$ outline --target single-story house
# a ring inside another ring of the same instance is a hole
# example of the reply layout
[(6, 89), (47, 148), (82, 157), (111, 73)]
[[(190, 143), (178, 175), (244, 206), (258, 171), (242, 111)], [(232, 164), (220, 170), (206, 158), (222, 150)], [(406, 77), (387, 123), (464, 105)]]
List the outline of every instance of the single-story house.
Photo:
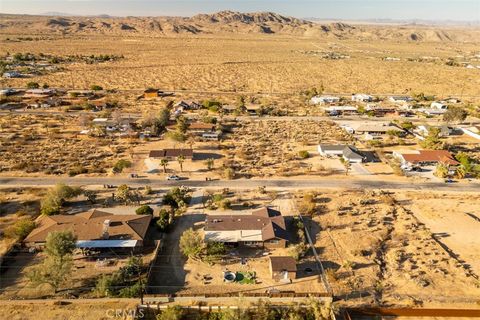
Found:
[(366, 134), (374, 136), (377, 136), (386, 134), (389, 132), (394, 132), (400, 134), (404, 134), (405, 132), (404, 130), (392, 125), (388, 124), (377, 124), (379, 125), (371, 124), (364, 124), (355, 128), (355, 133), (358, 134)]
[(225, 104), (224, 106), (223, 104), (221, 108), (223, 112), (229, 114), (234, 112), (238, 109), (240, 109), (237, 106), (233, 105), (229, 105)]
[(365, 157), (359, 150), (352, 146), (346, 145), (341, 145), (319, 144), (318, 149), (320, 155), (325, 156), (335, 156), (342, 157), (346, 161), (353, 163), (360, 163), (365, 161)]
[(428, 108), (421, 108), (417, 111), (423, 113), (429, 116), (442, 115), (447, 111), (446, 109), (442, 109)]
[(2, 78), (20, 78), (24, 76), (20, 73), (16, 71), (7, 71), (9, 72), (4, 72), (2, 76), (4, 77)]
[(1, 89), (0, 92), (0, 96), (8, 96), (16, 93), (18, 92), (14, 89), (8, 88), (4, 89)]
[(435, 109), (448, 109), (448, 108), (447, 104), (443, 101), (436, 101), (431, 103), (430, 108)]
[(402, 167), (413, 167), (433, 165), (437, 165), (438, 163), (442, 163), (446, 165), (453, 170), (457, 166), (461, 163), (455, 160), (451, 153), (445, 150), (416, 150), (414, 151), (407, 151), (403, 152), (399, 151), (395, 151), (391, 154), (401, 161)]
[(192, 159), (194, 158), (194, 154), (192, 149), (163, 149), (159, 150), (151, 150), (149, 154), (149, 158), (160, 159), (174, 160), (178, 158), (176, 157), (182, 156), (186, 159)]
[(242, 214), (234, 215), (207, 215), (204, 229), (206, 241), (222, 242), (226, 244), (238, 246), (253, 247), (278, 248), (285, 248), (288, 241), (288, 235), (286, 229), (285, 219), (280, 212), (269, 207), (265, 207), (254, 211), (249, 215)]
[(53, 89), (30, 89), (25, 91), (25, 97), (48, 97), (54, 95), (56, 91)]
[(409, 102), (413, 100), (410, 96), (390, 96), (389, 99), (389, 101), (396, 103), (404, 103)]
[(425, 125), (421, 125), (417, 126), (414, 130), (414, 132), (422, 136), (427, 136), (431, 128), (436, 128), (440, 129), (440, 131), (439, 136), (444, 137), (448, 136), (453, 132), (452, 128), (446, 125), (435, 126), (431, 126), (426, 124)]
[(95, 209), (90, 211), (74, 215), (63, 215), (43, 216), (39, 219), (37, 227), (22, 241), (28, 246), (39, 247), (44, 246), (48, 234), (55, 231), (63, 231), (70, 230), (77, 238), (76, 247), (81, 248), (137, 248), (143, 246), (145, 238), (152, 216), (150, 215), (119, 215), (108, 213)]
[(173, 106), (176, 108), (180, 108), (183, 110), (198, 110), (202, 108), (202, 105), (194, 101), (183, 101), (183, 100), (178, 102)]
[(284, 282), (291, 282), (291, 280), (296, 279), (297, 270), (297, 266), (296, 261), (293, 257), (287, 256), (270, 256), (269, 259), (269, 267), (272, 278), (277, 281)]
[(202, 133), (201, 136), (203, 140), (216, 141), (218, 141), (220, 138), (221, 132), (217, 131), (218, 132), (210, 132)]
[(340, 99), (339, 97), (331, 96), (315, 96), (310, 99), (310, 103), (315, 105), (318, 104), (324, 104), (337, 103), (341, 100)]
[(326, 113), (327, 113), (330, 115), (334, 115), (353, 114), (357, 114), (358, 112), (358, 107), (356, 106), (331, 106), (324, 109)]
[(371, 102), (373, 99), (373, 97), (369, 95), (365, 94), (352, 94), (351, 100), (353, 101), (360, 102)]
[(209, 133), (214, 132), (216, 127), (215, 124), (199, 122), (192, 122), (194, 123), (190, 123), (188, 129), (191, 133), (195, 134), (200, 135), (204, 133)]
[(397, 110), (395, 107), (389, 106), (382, 106), (378, 105), (368, 104), (365, 109), (367, 112), (371, 112), (376, 116), (382, 116), (386, 114), (395, 114)]

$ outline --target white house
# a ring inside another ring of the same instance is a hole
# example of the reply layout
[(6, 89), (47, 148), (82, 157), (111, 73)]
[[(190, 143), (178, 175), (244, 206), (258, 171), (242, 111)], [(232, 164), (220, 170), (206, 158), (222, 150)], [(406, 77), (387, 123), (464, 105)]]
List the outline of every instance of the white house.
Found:
[(430, 108), (435, 109), (439, 109), (444, 110), (442, 109), (447, 109), (448, 107), (445, 103), (444, 101), (440, 101), (438, 102), (436, 101), (431, 103)]
[(331, 96), (315, 96), (311, 98), (310, 103), (315, 105), (318, 104), (324, 104), (337, 103), (341, 100), (340, 99), (339, 97)]
[(324, 109), (326, 113), (330, 114), (330, 115), (349, 114), (354, 114), (358, 113), (358, 107), (356, 106), (332, 106)]
[(390, 96), (389, 99), (389, 101), (397, 103), (405, 103), (413, 100), (412, 99), (410, 96)]
[(373, 99), (373, 97), (369, 95), (365, 94), (352, 94), (352, 101), (361, 102), (371, 102)]
[(444, 137), (449, 136), (452, 132), (453, 131), (451, 127), (449, 127), (446, 125), (436, 126), (432, 126), (425, 124), (426, 125), (421, 125), (417, 126), (414, 130), (414, 132), (422, 136), (427, 136), (431, 128), (436, 128), (440, 129), (440, 131), (439, 136)]
[(318, 147), (319, 154), (323, 156), (335, 156), (340, 157), (347, 161), (351, 163), (361, 163), (365, 160), (365, 156), (362, 155), (355, 147), (347, 145), (340, 145), (320, 144)]

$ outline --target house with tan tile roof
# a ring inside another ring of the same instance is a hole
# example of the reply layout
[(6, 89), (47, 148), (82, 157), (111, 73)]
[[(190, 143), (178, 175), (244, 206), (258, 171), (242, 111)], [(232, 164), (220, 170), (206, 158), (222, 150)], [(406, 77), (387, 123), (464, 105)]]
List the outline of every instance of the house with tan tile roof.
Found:
[(205, 222), (205, 240), (208, 241), (220, 242), (233, 245), (252, 247), (281, 248), (285, 248), (288, 241), (288, 236), (284, 217), (278, 211), (268, 207), (265, 207), (254, 211), (249, 215), (240, 214), (236, 215), (208, 215)]
[(94, 209), (90, 211), (74, 215), (65, 215), (43, 216), (39, 220), (36, 228), (27, 236), (23, 242), (28, 246), (43, 246), (49, 233), (57, 231), (72, 231), (77, 238), (77, 247), (82, 248), (129, 248), (142, 247), (152, 217), (149, 215), (117, 215)]

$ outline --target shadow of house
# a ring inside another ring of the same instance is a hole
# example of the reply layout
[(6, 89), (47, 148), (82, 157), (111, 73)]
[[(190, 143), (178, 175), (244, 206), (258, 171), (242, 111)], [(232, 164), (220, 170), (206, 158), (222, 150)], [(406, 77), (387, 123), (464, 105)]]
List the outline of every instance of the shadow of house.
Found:
[(216, 153), (196, 152), (195, 155), (195, 160), (206, 160), (211, 158), (212, 159), (220, 159), (224, 157), (220, 154)]

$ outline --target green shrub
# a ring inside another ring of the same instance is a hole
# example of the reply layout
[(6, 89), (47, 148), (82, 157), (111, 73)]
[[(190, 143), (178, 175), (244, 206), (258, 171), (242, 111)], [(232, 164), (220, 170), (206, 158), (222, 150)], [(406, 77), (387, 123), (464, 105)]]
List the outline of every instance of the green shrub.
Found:
[(126, 168), (132, 167), (131, 166), (131, 162), (127, 160), (123, 159), (121, 159), (117, 161), (113, 167), (113, 172), (116, 173), (120, 173)]
[(299, 157), (303, 159), (305, 159), (309, 158), (309, 152), (305, 150), (302, 150), (298, 152)]
[(28, 89), (36, 89), (40, 88), (40, 85), (36, 82), (28, 82), (26, 86), (27, 86)]
[(104, 90), (102, 89), (104, 88), (98, 85), (91, 85), (90, 89), (96, 91)]
[(153, 215), (154, 210), (149, 206), (147, 205), (143, 205), (138, 208), (137, 207), (136, 211), (135, 211), (137, 215)]
[(7, 237), (16, 239), (21, 240), (25, 239), (26, 236), (34, 229), (36, 225), (35, 222), (29, 219), (22, 219), (15, 222), (15, 224), (9, 227), (5, 230), (5, 234)]

